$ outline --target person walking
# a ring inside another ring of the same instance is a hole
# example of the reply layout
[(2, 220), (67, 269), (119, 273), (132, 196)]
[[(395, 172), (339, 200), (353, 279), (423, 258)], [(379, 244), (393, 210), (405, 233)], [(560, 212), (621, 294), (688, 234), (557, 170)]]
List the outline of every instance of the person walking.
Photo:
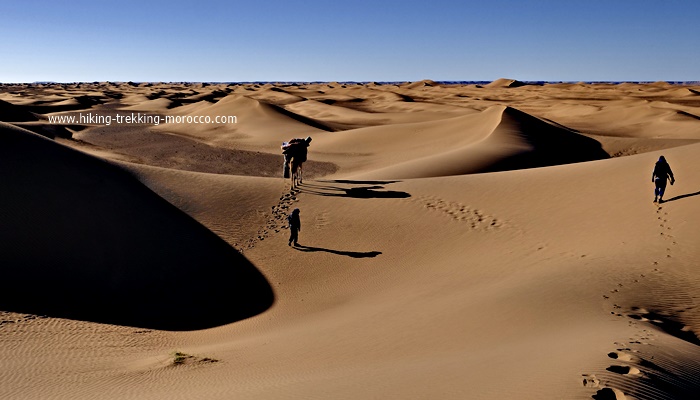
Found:
[(665, 192), (667, 182), (670, 178), (671, 185), (675, 184), (675, 179), (672, 171), (670, 166), (663, 155), (659, 159), (656, 163), (653, 172), (652, 176), (652, 180), (655, 184), (655, 195), (654, 202), (663, 203), (663, 196)]
[(299, 208), (295, 208), (292, 212), (288, 217), (288, 224), (290, 231), (289, 243), (287, 244), (290, 246), (294, 243), (294, 246), (298, 246), (298, 234), (301, 228), (300, 217), (299, 218), (300, 212)]

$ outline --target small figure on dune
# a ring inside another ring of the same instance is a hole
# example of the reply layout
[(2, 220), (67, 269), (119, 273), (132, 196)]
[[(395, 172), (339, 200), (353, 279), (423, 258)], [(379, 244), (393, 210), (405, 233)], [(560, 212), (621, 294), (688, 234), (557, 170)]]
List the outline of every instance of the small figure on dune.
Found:
[(293, 190), (298, 185), (302, 183), (302, 165), (307, 159), (308, 148), (312, 139), (308, 136), (306, 139), (296, 138), (292, 139), (288, 142), (283, 142), (282, 147), (281, 146), (284, 156), (284, 178), (291, 178), (291, 186)]
[(290, 236), (288, 245), (290, 246), (294, 243), (294, 246), (298, 246), (298, 233), (301, 229), (300, 216), (299, 218), (300, 212), (299, 208), (295, 208), (292, 212), (287, 218), (288, 220), (288, 224), (290, 231)]
[(663, 196), (666, 188), (667, 182), (670, 178), (671, 185), (675, 184), (675, 179), (672, 171), (670, 166), (663, 155), (659, 159), (656, 163), (653, 172), (652, 176), (652, 180), (655, 184), (655, 195), (654, 202), (663, 203)]

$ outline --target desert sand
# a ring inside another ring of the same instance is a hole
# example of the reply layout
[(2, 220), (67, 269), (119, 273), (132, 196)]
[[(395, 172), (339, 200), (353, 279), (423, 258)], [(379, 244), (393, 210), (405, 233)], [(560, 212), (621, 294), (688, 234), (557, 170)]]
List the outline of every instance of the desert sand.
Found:
[[(365, 83), (228, 84), (146, 83), (7, 84), (0, 87), (0, 264), (3, 275), (0, 316), (0, 399), (690, 399), (700, 393), (700, 246), (700, 86), (665, 83), (567, 83), (532, 85), (508, 78), (484, 85), (444, 84), (428, 80), (395, 84)], [(78, 115), (236, 116), (235, 124), (49, 122), (51, 117)], [(295, 191), (282, 176), (282, 141), (312, 136), (303, 184)], [(653, 203), (652, 167), (661, 154), (669, 161), (678, 182), (668, 187), (664, 204)], [(301, 209), (300, 247), (287, 246), (286, 215), (294, 208)]]

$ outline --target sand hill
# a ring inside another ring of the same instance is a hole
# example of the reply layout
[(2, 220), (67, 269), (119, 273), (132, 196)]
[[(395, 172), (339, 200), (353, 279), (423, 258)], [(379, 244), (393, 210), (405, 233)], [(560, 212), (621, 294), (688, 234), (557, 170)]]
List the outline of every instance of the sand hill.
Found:
[[(89, 125), (69, 139), (50, 140), (8, 123), (0, 123), (0, 220), (0, 263), (5, 285), (0, 301), (0, 398), (123, 399), (305, 399), (309, 398), (494, 399), (691, 399), (700, 391), (700, 274), (698, 270), (700, 183), (695, 180), (700, 144), (698, 86), (661, 84), (564, 84), (514, 87), (507, 79), (483, 87), (422, 82), (402, 84), (131, 84), (19, 85), (1, 88), (9, 122), (17, 122), (20, 107), (39, 106), (54, 114), (82, 95), (99, 101), (80, 105), (94, 113), (145, 112), (163, 115), (236, 115), (236, 124)], [(281, 141), (312, 136), (303, 185), (293, 191), (282, 175)], [(668, 158), (676, 179), (660, 203), (653, 203), (652, 168), (661, 154)], [(295, 207), (301, 210), (300, 246), (289, 247), (286, 215)]]
[(27, 110), (22, 106), (14, 105), (5, 101), (0, 100), (0, 121), (20, 122), (31, 121), (36, 121), (40, 119), (37, 116), (37, 115)]
[(487, 88), (515, 88), (525, 86), (528, 84), (517, 80), (504, 78), (501, 78), (497, 80), (492, 82), (485, 86)]
[[(2, 153), (0, 168), (4, 171), (2, 207), (4, 211), (2, 238), (3, 246), (3, 276), (9, 282), (23, 283), (6, 288), (1, 307), (10, 310), (93, 321), (169, 329), (190, 329), (207, 327), (244, 318), (262, 311), (272, 303), (272, 292), (264, 279), (251, 264), (209, 231), (146, 188), (126, 172), (116, 167), (23, 130), (2, 123), (0, 134)], [(228, 310), (222, 313), (217, 305), (226, 302)]]

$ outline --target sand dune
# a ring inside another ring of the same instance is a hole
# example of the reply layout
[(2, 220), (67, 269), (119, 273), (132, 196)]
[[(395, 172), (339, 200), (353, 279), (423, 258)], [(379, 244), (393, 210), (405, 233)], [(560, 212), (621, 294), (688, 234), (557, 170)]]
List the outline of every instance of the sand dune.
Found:
[[(73, 134), (64, 125), (50, 124), (44, 119), (42, 115), (29, 111), (29, 106), (17, 105), (0, 100), (0, 121), (10, 122), (17, 126), (30, 130), (41, 135), (52, 139), (57, 137), (66, 138), (70, 138)], [(80, 127), (75, 125), (69, 125), (74, 129), (80, 129)]]
[(59, 99), (55, 101), (40, 101), (24, 106), (28, 109), (36, 113), (44, 114), (80, 110), (85, 110), (97, 105), (105, 103), (108, 99), (103, 96), (83, 95)]
[(39, 120), (37, 115), (27, 110), (22, 106), (14, 105), (5, 101), (0, 100), (0, 121), (14, 122), (35, 121)]
[[(99, 114), (138, 110), (169, 115), (237, 115), (236, 124), (96, 125), (75, 133), (73, 139), (48, 140), (11, 124), (0, 123), (0, 221), (0, 264), (5, 284), (0, 303), (0, 398), (6, 398), (125, 399), (173, 399), (442, 398), (691, 399), (700, 391), (700, 274), (697, 270), (700, 204), (700, 184), (695, 178), (700, 148), (698, 87), (664, 83), (518, 85), (515, 79), (501, 79), (483, 87), (425, 81), (394, 84), (299, 83), (281, 84), (104, 83), (59, 85), (14, 85), (0, 87), (9, 122), (39, 127), (45, 120), (17, 122), (40, 106), (48, 113), (92, 97), (80, 107)], [(302, 186), (293, 192), (282, 178), (280, 143), (292, 137), (313, 136)], [(677, 180), (659, 204), (653, 203), (652, 167), (662, 153), (669, 160)], [(286, 214), (299, 207), (302, 225), (299, 247), (287, 247)]]
[(85, 127), (78, 125), (67, 125), (52, 124), (45, 121), (36, 121), (34, 122), (16, 122), (12, 124), (14, 125), (29, 130), (43, 136), (51, 139), (60, 138), (70, 139), (73, 135), (73, 133), (69, 128), (77, 130), (83, 129)]
[(291, 93), (284, 89), (276, 87), (269, 87), (262, 90), (256, 91), (249, 96), (252, 98), (263, 101), (270, 104), (281, 105), (292, 104), (301, 101), (305, 100), (305, 98), (295, 94)]
[[(335, 151), (339, 152), (346, 148), (363, 155), (362, 171), (371, 171), (360, 174), (360, 178), (377, 179), (396, 179), (439, 176), (528, 168), (607, 158), (597, 142), (560, 127), (553, 125), (511, 108), (496, 106), (482, 112), (435, 122), (396, 125), (344, 132), (329, 139), (322, 138), (318, 150), (324, 152)], [(391, 154), (373, 151), (379, 144), (392, 148)], [(341, 169), (352, 171), (348, 166), (341, 164)], [(332, 148), (326, 145), (329, 141), (333, 144)], [(370, 140), (374, 136), (382, 139)]]
[(461, 109), (457, 110), (426, 111), (416, 110), (409, 112), (372, 112), (362, 111), (361, 107), (352, 106), (347, 103), (325, 99), (321, 101), (308, 100), (287, 105), (285, 109), (306, 117), (314, 119), (335, 130), (346, 130), (378, 125), (419, 122), (444, 119), (466, 113), (468, 110)]
[(438, 86), (438, 85), (435, 81), (429, 80), (423, 80), (421, 81), (413, 82), (406, 85), (405, 86), (406, 88), (413, 89), (428, 87)]
[[(652, 137), (682, 139), (699, 138), (695, 125), (698, 116), (691, 113), (666, 104), (643, 101), (635, 102), (627, 100), (616, 104), (611, 104), (599, 110), (588, 113), (582, 113), (576, 120), (568, 119), (566, 123), (576, 126), (576, 129), (593, 133), (603, 134), (607, 136), (622, 136), (648, 138)], [(606, 121), (604, 132), (597, 131), (596, 126), (602, 126), (601, 121)], [(558, 117), (554, 114), (549, 114), (553, 119)], [(688, 108), (694, 112), (694, 108)]]
[[(311, 119), (295, 114), (275, 105), (263, 103), (247, 97), (235, 95), (230, 95), (211, 105), (200, 102), (198, 107), (189, 108), (184, 115), (217, 117), (218, 116), (235, 116), (239, 122), (234, 123), (210, 125), (206, 124), (197, 125), (185, 124), (162, 124), (155, 129), (185, 135), (208, 143), (226, 147), (246, 149), (255, 148), (262, 148), (268, 151), (278, 150), (282, 142), (292, 137), (303, 136), (331, 130), (331, 128)], [(181, 115), (178, 109), (174, 109), (175, 114)]]
[[(123, 110), (131, 110), (144, 111), (159, 112), (163, 113), (168, 111), (167, 110), (174, 107), (176, 103), (166, 98), (160, 98), (149, 100), (144, 97), (144, 100), (137, 101), (133, 98), (129, 101), (135, 102), (135, 104), (120, 108)], [(138, 96), (139, 99), (143, 96)]]
[[(169, 329), (199, 329), (247, 317), (262, 311), (272, 303), (272, 294), (264, 279), (251, 264), (217, 237), (144, 187), (122, 170), (23, 130), (1, 124), (3, 187), (2, 208), (4, 212), (2, 238), (4, 280), (13, 284), (6, 288), (2, 301), (3, 310), (110, 323)], [(217, 307), (224, 303), (228, 305), (224, 312)]]
[(525, 86), (528, 84), (517, 80), (511, 79), (501, 78), (492, 82), (485, 86), (487, 88), (513, 88)]

